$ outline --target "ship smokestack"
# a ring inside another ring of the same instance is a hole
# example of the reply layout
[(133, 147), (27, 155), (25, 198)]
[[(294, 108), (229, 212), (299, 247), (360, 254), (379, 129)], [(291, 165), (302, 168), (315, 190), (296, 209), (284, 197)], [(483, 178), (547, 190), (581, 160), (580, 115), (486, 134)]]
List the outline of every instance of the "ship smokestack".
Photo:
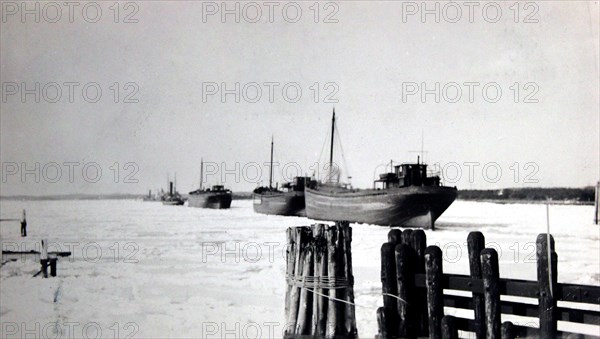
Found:
[(169, 195), (173, 195), (173, 183), (171, 180), (169, 183)]

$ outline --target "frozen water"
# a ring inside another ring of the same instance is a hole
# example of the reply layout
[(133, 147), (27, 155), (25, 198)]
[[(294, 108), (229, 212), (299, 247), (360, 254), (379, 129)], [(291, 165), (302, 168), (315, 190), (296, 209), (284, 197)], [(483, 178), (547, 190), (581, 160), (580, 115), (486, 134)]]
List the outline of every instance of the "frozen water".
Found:
[[(256, 215), (249, 200), (234, 201), (230, 210), (214, 210), (162, 205), (157, 202), (107, 200), (83, 201), (1, 201), (1, 218), (18, 218), (23, 208), (27, 210), (28, 238), (20, 238), (18, 222), (2, 222), (0, 234), (3, 250), (36, 250), (41, 239), (48, 239), (51, 250), (72, 251), (72, 257), (59, 259), (57, 279), (31, 278), (39, 269), (39, 263), (27, 258), (4, 264), (0, 270), (0, 312), (3, 337), (21, 337), (28, 333), (36, 337), (56, 337), (58, 328), (63, 338), (74, 337), (204, 337), (209, 338), (280, 337), (284, 327), (285, 267), (285, 229), (291, 226), (312, 224), (305, 218)], [(468, 274), (466, 238), (470, 231), (479, 230), (485, 235), (487, 245), (499, 251), (501, 277), (536, 280), (535, 241), (537, 234), (546, 232), (546, 206), (533, 204), (502, 204), (456, 201), (437, 222), (437, 231), (426, 231), (429, 246), (437, 243), (444, 251), (444, 271)], [(550, 210), (550, 231), (555, 238), (558, 257), (558, 282), (600, 285), (600, 227), (593, 224), (593, 206), (551, 205)], [(380, 275), (380, 245), (386, 241), (389, 228), (366, 225), (353, 224), (353, 261), (359, 337), (370, 338), (377, 332), (375, 310), (382, 305)], [(581, 331), (593, 333), (599, 328), (580, 326)]]

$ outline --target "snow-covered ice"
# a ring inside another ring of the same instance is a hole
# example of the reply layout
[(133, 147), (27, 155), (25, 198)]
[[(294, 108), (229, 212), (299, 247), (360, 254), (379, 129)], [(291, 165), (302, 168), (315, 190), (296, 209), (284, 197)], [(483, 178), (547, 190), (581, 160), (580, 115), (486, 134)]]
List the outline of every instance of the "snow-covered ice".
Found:
[[(44, 237), (50, 242), (50, 250), (73, 251), (72, 257), (59, 259), (57, 279), (31, 278), (39, 269), (39, 263), (27, 258), (4, 264), (0, 270), (0, 313), (2, 338), (43, 337), (70, 337), (207, 338), (280, 337), (284, 327), (285, 267), (285, 229), (290, 226), (312, 224), (305, 218), (256, 215), (249, 200), (234, 201), (230, 210), (213, 210), (163, 205), (159, 203), (128, 200), (99, 200), (95, 201), (0, 201), (1, 218), (19, 218), (22, 208), (27, 210), (28, 238), (20, 238), (18, 222), (3, 222), (0, 231), (2, 250), (36, 250)], [(466, 239), (470, 231), (481, 230), (486, 238), (486, 244), (499, 252), (501, 277), (536, 280), (535, 243), (537, 234), (546, 232), (546, 206), (533, 204), (504, 204), (456, 201), (438, 221), (436, 231), (427, 231), (428, 245), (437, 244), (444, 250), (444, 271), (454, 273), (468, 274)], [(593, 224), (593, 206), (551, 205), (550, 210), (550, 230), (556, 241), (559, 282), (600, 285), (600, 227)], [(382, 304), (380, 276), (380, 245), (387, 240), (388, 227), (352, 224), (357, 327), (361, 338), (372, 338), (377, 331), (376, 310)], [(580, 326), (576, 329), (599, 336), (598, 327)]]

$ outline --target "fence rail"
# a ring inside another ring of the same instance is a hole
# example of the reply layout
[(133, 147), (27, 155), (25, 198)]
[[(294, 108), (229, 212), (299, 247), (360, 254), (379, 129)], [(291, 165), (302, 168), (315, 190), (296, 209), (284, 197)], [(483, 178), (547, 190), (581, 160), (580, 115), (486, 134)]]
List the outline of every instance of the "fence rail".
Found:
[[(443, 273), (442, 252), (438, 246), (426, 246), (426, 236), (422, 230), (393, 230), (389, 231), (388, 240), (381, 248), (381, 276), (384, 306), (377, 310), (380, 339), (428, 336), (432, 338), (458, 338), (458, 330), (476, 333), (475, 338), (512, 338), (525, 336), (549, 338), (566, 337), (597, 337), (557, 330), (557, 321), (596, 325), (600, 335), (600, 311), (588, 309), (581, 305), (600, 305), (600, 287), (557, 283), (557, 255), (554, 249), (554, 238), (548, 234), (539, 234), (536, 243), (537, 273), (538, 281), (500, 278), (497, 253), (494, 249), (486, 248), (483, 233), (471, 232), (468, 237), (470, 275), (464, 275)], [(539, 319), (539, 327), (522, 326), (507, 322), (501, 323), (502, 313)], [(444, 307), (471, 310), (474, 315), (473, 320), (444, 314)], [(501, 300), (500, 295), (537, 299), (537, 304), (520, 301)], [(445, 289), (472, 293), (471, 297), (445, 293)], [(570, 302), (557, 306), (558, 301)]]

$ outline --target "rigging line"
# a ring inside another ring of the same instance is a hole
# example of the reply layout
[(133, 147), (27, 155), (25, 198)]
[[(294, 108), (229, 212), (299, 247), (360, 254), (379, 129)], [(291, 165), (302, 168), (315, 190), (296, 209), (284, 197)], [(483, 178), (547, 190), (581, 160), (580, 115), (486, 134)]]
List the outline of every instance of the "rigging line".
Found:
[(350, 171), (345, 158), (342, 144), (341, 140), (341, 136), (337, 127), (337, 121), (334, 126), (336, 132), (338, 136), (338, 140), (340, 147), (340, 151), (344, 165), (345, 168), (347, 172), (347, 177), (350, 177)]
[[(371, 307), (366, 306), (357, 304), (349, 301), (333, 297), (330, 296), (316, 291), (316, 290), (304, 287), (299, 287), (306, 289), (306, 290), (315, 294), (326, 298), (332, 300), (340, 302), (351, 305), (357, 307), (367, 308), (371, 309)], [(383, 296), (389, 296), (395, 298), (408, 305), (409, 303), (407, 302), (403, 299), (395, 295), (387, 293), (382, 293)]]
[[(317, 166), (317, 174), (319, 174), (321, 166), (319, 164), (321, 163), (321, 159), (323, 155), (327, 142), (330, 137), (330, 133), (329, 128), (327, 134), (327, 135), (323, 142), (322, 149), (321, 147), (321, 152), (318, 159)], [(320, 179), (320, 175), (319, 177), (316, 179)]]

